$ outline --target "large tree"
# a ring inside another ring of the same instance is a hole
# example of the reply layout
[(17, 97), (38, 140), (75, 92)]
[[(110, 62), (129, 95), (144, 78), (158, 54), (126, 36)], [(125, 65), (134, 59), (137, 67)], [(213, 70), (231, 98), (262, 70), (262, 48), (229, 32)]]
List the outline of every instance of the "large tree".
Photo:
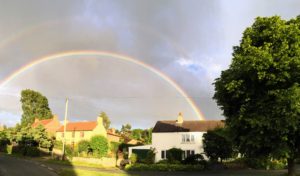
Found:
[(222, 72), (220, 78), (216, 79), (215, 84), (215, 91), (214, 98), (223, 111), (223, 113), (226, 118), (226, 124), (232, 132), (234, 140), (243, 154), (250, 157), (263, 156), (273, 158), (287, 158), (288, 162), (288, 174), (291, 176), (295, 175), (295, 158), (299, 156), (300, 142), (300, 40), (300, 17), (286, 21), (277, 16), (265, 18), (258, 17), (252, 26), (247, 28), (244, 32), (239, 46), (234, 47), (232, 63), (228, 69)]
[(47, 119), (52, 118), (52, 115), (53, 117), (50, 107), (49, 109), (48, 99), (40, 93), (39, 92), (28, 89), (21, 91), (21, 98), (22, 108), (23, 112), (21, 122), (22, 126), (24, 126), (29, 125), (33, 123), (35, 118), (42, 119)]

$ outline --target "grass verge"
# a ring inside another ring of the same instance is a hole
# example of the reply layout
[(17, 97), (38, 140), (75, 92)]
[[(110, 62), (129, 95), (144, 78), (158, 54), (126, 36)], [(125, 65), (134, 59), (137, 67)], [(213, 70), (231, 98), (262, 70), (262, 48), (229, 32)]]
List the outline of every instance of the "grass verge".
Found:
[(59, 174), (59, 176), (130, 176), (127, 174), (111, 173), (104, 172), (90, 171), (78, 169), (63, 169)]

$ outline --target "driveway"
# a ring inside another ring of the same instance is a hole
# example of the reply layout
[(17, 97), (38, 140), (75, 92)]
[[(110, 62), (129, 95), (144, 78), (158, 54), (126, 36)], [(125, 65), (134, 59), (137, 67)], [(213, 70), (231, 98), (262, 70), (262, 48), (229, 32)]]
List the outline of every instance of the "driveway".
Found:
[(42, 176), (57, 176), (57, 175), (53, 170), (53, 169), (43, 164), (33, 161), (29, 160), (25, 160), (20, 158), (11, 157), (6, 155), (0, 154), (0, 176)]

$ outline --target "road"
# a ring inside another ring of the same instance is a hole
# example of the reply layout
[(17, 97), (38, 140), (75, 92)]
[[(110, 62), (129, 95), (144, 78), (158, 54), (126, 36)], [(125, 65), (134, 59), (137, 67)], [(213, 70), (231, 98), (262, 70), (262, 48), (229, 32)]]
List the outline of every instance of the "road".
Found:
[(0, 154), (0, 176), (48, 176), (57, 176), (57, 174), (51, 170), (53, 169), (47, 166), (31, 160), (27, 160), (19, 158), (11, 157), (6, 155)]

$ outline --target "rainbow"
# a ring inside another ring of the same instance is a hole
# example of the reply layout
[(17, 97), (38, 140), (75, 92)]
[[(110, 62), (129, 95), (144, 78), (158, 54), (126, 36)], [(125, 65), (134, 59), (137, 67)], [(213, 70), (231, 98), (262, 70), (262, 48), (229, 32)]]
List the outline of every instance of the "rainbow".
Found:
[(0, 84), (0, 88), (6, 87), (5, 86), (11, 81), (19, 75), (31, 68), (45, 62), (58, 59), (60, 58), (72, 56), (105, 56), (115, 58), (129, 62), (140, 66), (153, 73), (154, 73), (170, 84), (173, 87), (183, 96), (192, 108), (195, 113), (200, 120), (205, 120), (204, 116), (202, 114), (194, 102), (188, 95), (176, 82), (166, 75), (160, 71), (153, 67), (141, 61), (128, 56), (110, 52), (104, 51), (96, 51), (84, 50), (82, 51), (69, 51), (55, 54), (46, 56), (35, 60), (32, 62), (20, 68), (16, 71), (11, 74), (3, 80)]

